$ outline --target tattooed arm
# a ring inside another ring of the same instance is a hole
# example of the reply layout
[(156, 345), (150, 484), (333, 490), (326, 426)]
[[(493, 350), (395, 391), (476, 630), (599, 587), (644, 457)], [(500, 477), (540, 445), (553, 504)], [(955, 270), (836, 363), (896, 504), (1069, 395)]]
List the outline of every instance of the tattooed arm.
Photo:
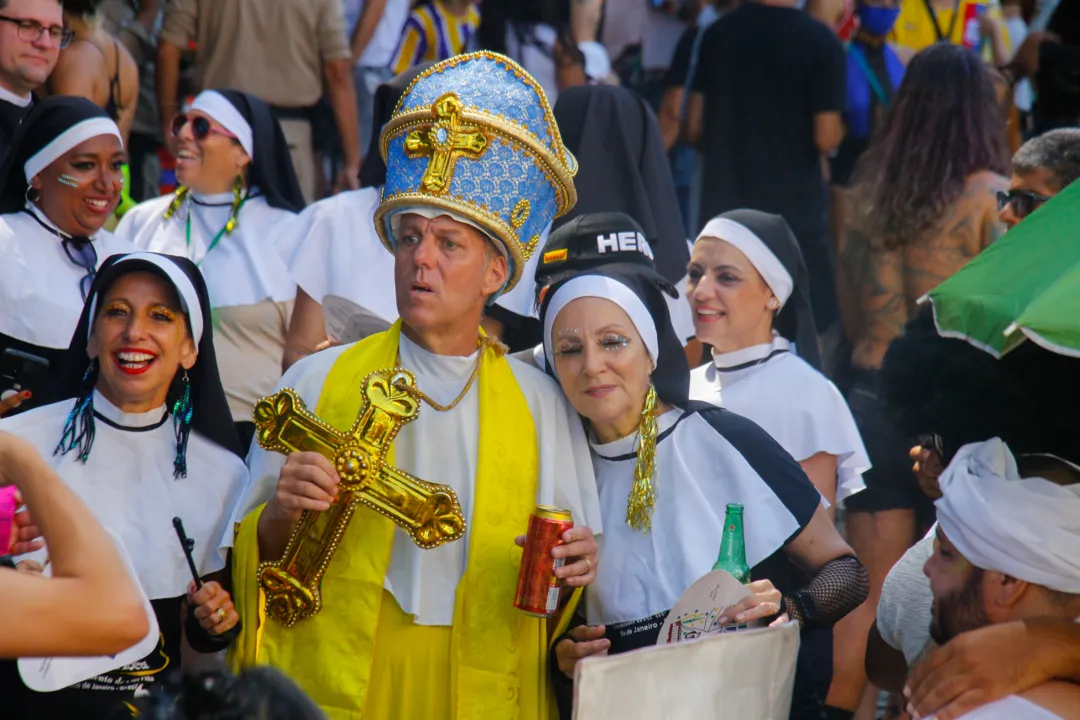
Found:
[(860, 275), (856, 285), (863, 326), (861, 335), (854, 343), (852, 362), (855, 367), (868, 370), (876, 369), (880, 366), (889, 345), (893, 339), (901, 334), (908, 319), (907, 304), (903, 281), (904, 263), (901, 249), (887, 250), (865, 241), (862, 253)]

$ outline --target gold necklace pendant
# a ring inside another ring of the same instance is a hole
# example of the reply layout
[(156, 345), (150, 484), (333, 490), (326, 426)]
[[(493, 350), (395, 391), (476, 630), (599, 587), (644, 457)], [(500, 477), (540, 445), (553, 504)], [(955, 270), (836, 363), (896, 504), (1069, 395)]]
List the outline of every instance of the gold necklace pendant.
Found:
[(472, 373), (461, 391), (455, 399), (447, 405), (441, 405), (414, 385), (401, 383), (399, 389), (414, 398), (422, 401), (438, 412), (448, 412), (454, 409), (467, 395), (480, 373), (485, 352), (489, 347), (494, 349), (497, 357), (502, 357), (509, 350), (504, 344), (497, 340), (483, 335), (478, 340), (478, 355)]

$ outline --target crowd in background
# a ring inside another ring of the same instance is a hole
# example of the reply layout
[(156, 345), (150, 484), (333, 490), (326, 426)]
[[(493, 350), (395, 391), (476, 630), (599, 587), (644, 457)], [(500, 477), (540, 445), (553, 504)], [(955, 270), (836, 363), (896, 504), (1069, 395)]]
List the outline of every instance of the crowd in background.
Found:
[[(240, 435), (228, 443), (232, 463), (252, 439), (251, 408), (295, 361), (344, 340), (327, 330), (335, 300), (366, 311), (363, 337), (395, 321), (390, 263), (371, 230), (372, 247), (312, 249), (317, 232), (344, 234), (370, 219), (387, 175), (378, 135), (418, 67), (480, 49), (506, 54), (543, 87), (566, 146), (579, 161), (577, 214), (623, 212), (640, 225), (656, 270), (681, 291), (670, 315), (701, 397), (753, 418), (788, 451), (827, 501), (832, 519), (869, 574), (869, 598), (842, 621), (803, 641), (822, 667), (823, 718), (906, 717), (905, 672), (925, 654), (929, 634), (911, 640), (910, 628), (925, 620), (904, 615), (894, 576), (914, 550), (932, 556), (939, 474), (963, 446), (1000, 436), (1014, 453), (1052, 453), (1067, 464), (1080, 462), (1073, 417), (1049, 401), (1067, 403), (1075, 361), (1029, 347), (1001, 363), (935, 331), (921, 298), (1080, 177), (1080, 6), (1075, 0), (293, 0), (63, 0), (0, 0), (0, 151), (9, 174), (48, 144), (49, 98), (82, 97), (116, 123), (124, 156), (103, 195), (120, 197), (116, 213), (88, 219), (32, 185), (0, 189), (0, 211), (65, 239), (64, 250), (88, 280), (77, 306), (95, 296), (94, 268), (112, 253), (145, 250), (189, 258), (207, 279), (202, 294), (227, 405), (222, 410)], [(510, 293), (486, 310), (484, 327), (527, 356), (541, 344), (539, 273), (534, 292)], [(57, 365), (80, 321), (77, 310), (50, 339), (15, 316), (36, 311), (11, 302), (0, 325), (3, 346), (35, 352)], [(734, 258), (707, 241), (733, 231), (725, 221), (752, 228), (789, 272), (784, 294), (746, 249)], [(770, 426), (770, 415), (800, 412), (829, 407), (813, 443)], [(747, 369), (792, 349), (807, 364), (751, 386)], [(0, 282), (11, 287), (40, 260), (7, 254), (0, 236)], [(3, 411), (17, 413), (64, 396), (21, 392), (3, 397)], [(759, 227), (733, 210), (780, 215), (787, 228)], [(34, 480), (22, 492), (46, 508), (52, 480)], [(219, 242), (236, 248), (228, 263), (203, 262)], [(730, 332), (709, 331), (708, 314), (730, 315)], [(89, 236), (98, 248), (93, 259), (79, 261), (81, 249)], [(62, 523), (42, 512), (35, 519), (47, 533)], [(69, 106), (82, 122), (98, 117), (92, 107)], [(235, 112), (243, 114), (250, 138), (230, 123)], [(208, 696), (222, 692), (213, 677), (200, 685)], [(110, 144), (92, 161), (113, 163)], [(42, 212), (21, 212), (39, 196)], [(768, 390), (789, 381), (793, 395)]]

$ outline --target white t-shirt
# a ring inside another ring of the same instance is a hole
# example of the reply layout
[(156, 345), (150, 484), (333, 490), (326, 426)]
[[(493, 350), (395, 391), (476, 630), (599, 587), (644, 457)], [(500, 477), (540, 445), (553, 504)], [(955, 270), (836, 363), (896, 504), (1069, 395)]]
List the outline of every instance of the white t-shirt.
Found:
[(892, 568), (885, 579), (877, 610), (877, 628), (882, 638), (890, 647), (903, 652), (910, 668), (922, 654), (930, 641), (933, 596), (929, 580), (922, 569), (933, 554), (936, 524), (923, 539), (910, 548)]
[[(369, 67), (386, 68), (391, 60), (409, 13), (409, 0), (386, 0), (384, 11), (368, 44), (356, 64), (359, 67)], [(350, 39), (358, 24), (364, 4), (364, 0), (344, 0), (344, 15)]]

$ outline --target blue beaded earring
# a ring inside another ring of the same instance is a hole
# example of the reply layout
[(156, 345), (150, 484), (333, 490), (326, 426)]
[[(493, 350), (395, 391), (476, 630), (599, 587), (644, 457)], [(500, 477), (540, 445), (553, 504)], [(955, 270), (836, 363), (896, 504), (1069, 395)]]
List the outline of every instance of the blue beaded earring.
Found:
[(193, 411), (190, 388), (190, 380), (186, 369), (182, 377), (183, 390), (181, 395), (176, 401), (172, 409), (174, 430), (176, 437), (177, 450), (174, 462), (174, 478), (184, 478), (187, 474), (186, 455), (187, 445), (191, 430)]
[(78, 396), (66, 420), (61, 440), (54, 450), (54, 454), (65, 455), (73, 449), (78, 448), (77, 460), (82, 463), (86, 462), (93, 445), (95, 433), (93, 398), (94, 386), (96, 382), (98, 365), (97, 360), (93, 359), (84, 375)]

